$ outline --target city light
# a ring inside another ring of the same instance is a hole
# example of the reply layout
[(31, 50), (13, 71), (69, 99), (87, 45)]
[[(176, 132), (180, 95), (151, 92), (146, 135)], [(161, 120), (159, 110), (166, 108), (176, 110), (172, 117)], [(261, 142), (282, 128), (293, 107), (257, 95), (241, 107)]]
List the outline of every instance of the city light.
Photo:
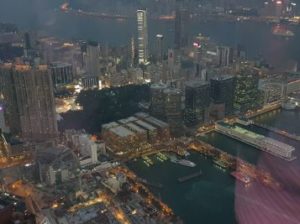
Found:
[[(71, 223), (119, 223), (123, 224), (164, 223), (288, 223), (292, 221), (300, 224), (300, 217), (297, 212), (300, 208), (297, 191), (300, 181), (297, 152), (300, 147), (300, 81), (298, 60), (300, 53), (299, 32), (300, 18), (295, 0), (265, 0), (255, 5), (251, 0), (223, 2), (217, 1), (198, 1), (156, 0), (130, 1), (111, 0), (106, 2), (86, 1), (79, 4), (72, 1), (62, 1), (58, 4), (45, 4), (37, 9), (34, 1), (26, 1), (21, 8), (1, 1), (0, 35), (0, 209), (2, 218), (7, 218), (8, 223), (47, 223), (53, 221)], [(28, 15), (35, 15), (35, 21)], [(50, 14), (51, 19), (45, 19)]]

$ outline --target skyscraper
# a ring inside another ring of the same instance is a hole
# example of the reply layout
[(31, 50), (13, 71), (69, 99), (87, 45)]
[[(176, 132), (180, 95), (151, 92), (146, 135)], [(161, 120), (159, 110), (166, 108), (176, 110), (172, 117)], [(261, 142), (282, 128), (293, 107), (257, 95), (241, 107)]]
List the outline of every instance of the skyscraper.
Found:
[(175, 88), (168, 88), (164, 90), (164, 103), (165, 113), (166, 119), (169, 125), (171, 134), (174, 136), (179, 136), (183, 133), (182, 116), (182, 93), (179, 89)]
[(157, 61), (161, 63), (163, 59), (163, 42), (164, 36), (161, 34), (157, 34), (156, 37), (157, 41), (156, 48), (156, 57)]
[(233, 63), (233, 53), (234, 53), (232, 48), (223, 46), (218, 46), (217, 50), (218, 58), (218, 65), (221, 66), (227, 66)]
[(34, 67), (27, 65), (15, 65), (13, 68), (13, 83), (15, 88), (18, 110), (20, 121), (22, 137), (32, 140), (42, 140), (57, 136), (58, 132), (55, 108), (52, 82), (48, 68), (46, 65), (42, 65)]
[(137, 10), (137, 19), (138, 37), (138, 60), (139, 64), (147, 64), (148, 62), (149, 53), (148, 50), (148, 35), (147, 16), (147, 11), (145, 10)]
[(248, 111), (249, 110), (259, 109), (263, 104), (263, 97), (262, 93), (259, 89), (259, 75), (257, 71), (256, 70), (248, 69), (242, 69), (236, 77), (236, 84), (234, 98), (235, 98), (234, 102), (234, 106), (237, 111), (244, 113)]
[(210, 86), (208, 82), (200, 81), (191, 81), (186, 83), (185, 90), (185, 122), (187, 126), (192, 126), (203, 123), (208, 121), (209, 116), (210, 96)]
[(100, 72), (99, 59), (100, 52), (100, 48), (97, 42), (91, 42), (91, 41), (87, 43), (86, 48), (85, 62), (87, 75), (92, 76), (98, 76)]
[(164, 105), (165, 101), (164, 96), (164, 91), (167, 87), (168, 86), (162, 83), (157, 83), (159, 84), (152, 84), (150, 88), (151, 94), (151, 105), (150, 109), (151, 115), (160, 119), (164, 119), (165, 117), (165, 109)]
[(61, 85), (65, 85), (70, 83), (73, 82), (73, 70), (72, 65), (67, 63), (55, 62), (56, 63), (51, 63), (50, 66), (51, 77), (53, 81), (54, 87), (57, 87)]
[(188, 32), (189, 18), (189, 14), (188, 10), (184, 9), (183, 10), (180, 6), (176, 11), (175, 26), (175, 40), (174, 38), (175, 44), (175, 49), (181, 49), (182, 47), (186, 47), (188, 44), (188, 39), (189, 37)]
[(210, 82), (211, 88), (211, 97), (214, 104), (218, 106), (222, 105), (223, 107), (223, 114), (225, 115), (229, 115), (233, 113), (234, 100), (235, 82), (236, 84), (235, 79), (233, 76), (225, 75), (219, 75), (221, 76), (216, 76), (212, 78), (211, 78)]

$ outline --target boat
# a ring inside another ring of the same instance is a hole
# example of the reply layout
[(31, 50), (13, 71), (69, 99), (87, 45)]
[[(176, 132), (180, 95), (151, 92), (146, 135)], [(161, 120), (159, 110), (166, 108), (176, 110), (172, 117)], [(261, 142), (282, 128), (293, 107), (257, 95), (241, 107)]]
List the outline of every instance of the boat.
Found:
[(144, 163), (148, 163), (149, 165), (149, 166), (154, 164), (152, 160), (147, 156), (143, 156), (142, 159), (143, 157)]
[(287, 110), (295, 110), (297, 106), (296, 104), (289, 101), (289, 102), (284, 103), (281, 105), (282, 109)]
[(147, 161), (143, 160), (143, 162), (146, 166), (150, 167), (150, 165)]
[(242, 173), (243, 172), (233, 171), (235, 172), (231, 172), (231, 175), (237, 179), (239, 181), (245, 184), (248, 184), (252, 182), (252, 179), (248, 176)]
[(216, 160), (213, 160), (213, 163), (218, 167), (224, 170), (225, 172), (229, 167), (229, 165), (222, 160), (218, 159), (214, 159)]
[(195, 167), (196, 165), (194, 162), (184, 159), (177, 160), (179, 159), (176, 158), (171, 158), (171, 162), (185, 166), (190, 167)]
[(273, 35), (285, 37), (293, 37), (295, 35), (293, 31), (292, 33), (292, 31), (287, 29), (281, 25), (279, 25), (279, 24), (275, 26), (272, 31)]
[(184, 156), (186, 157), (190, 156), (190, 153), (189, 152), (185, 150)]
[(160, 162), (164, 162), (164, 161), (161, 157), (157, 156), (156, 155), (156, 159), (160, 161)]
[(169, 159), (168, 158), (168, 157), (162, 153), (158, 152), (160, 153), (157, 153), (157, 156), (164, 161)]

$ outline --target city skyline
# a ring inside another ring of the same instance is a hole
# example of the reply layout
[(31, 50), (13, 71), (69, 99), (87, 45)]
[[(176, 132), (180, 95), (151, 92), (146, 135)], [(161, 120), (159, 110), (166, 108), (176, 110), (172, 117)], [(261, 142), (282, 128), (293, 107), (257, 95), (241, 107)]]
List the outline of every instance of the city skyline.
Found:
[(299, 172), (300, 126), (299, 118), (300, 106), (300, 45), (298, 41), (300, 33), (300, 2), (281, 0), (277, 1), (237, 0), (224, 1), (188, 0), (97, 0), (51, 1), (47, 0), (22, 2), (2, 0), (0, 6), (0, 223), (55, 224), (83, 224), (92, 223), (115, 224), (188, 224), (209, 223), (293, 224), (300, 222)]

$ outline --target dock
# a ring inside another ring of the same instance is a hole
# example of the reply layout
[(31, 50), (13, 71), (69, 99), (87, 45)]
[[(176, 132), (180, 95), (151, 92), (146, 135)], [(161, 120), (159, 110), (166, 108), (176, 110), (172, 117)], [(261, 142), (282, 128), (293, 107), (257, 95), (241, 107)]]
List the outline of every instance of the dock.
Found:
[(198, 172), (190, 174), (191, 175), (184, 176), (177, 179), (178, 181), (178, 182), (182, 183), (187, 181), (193, 179), (202, 175), (202, 171), (198, 171)]

